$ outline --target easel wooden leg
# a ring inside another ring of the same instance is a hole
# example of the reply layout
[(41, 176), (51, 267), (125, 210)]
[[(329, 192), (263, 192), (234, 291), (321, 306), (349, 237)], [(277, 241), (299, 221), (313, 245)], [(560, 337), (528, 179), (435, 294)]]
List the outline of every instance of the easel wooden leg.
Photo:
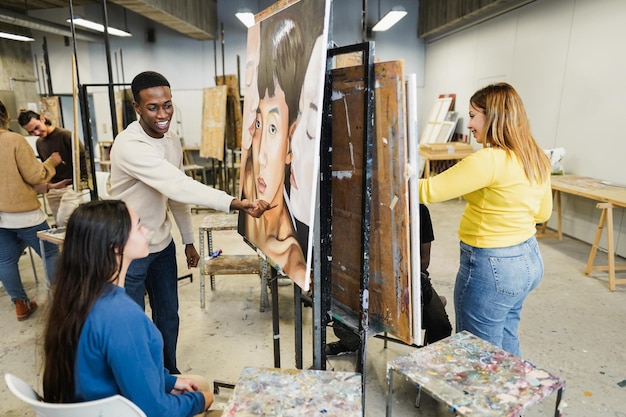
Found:
[(558, 237), (559, 241), (562, 241), (562, 213), (561, 196), (561, 192), (558, 190), (555, 191), (555, 195), (557, 202), (557, 229)]
[(585, 275), (589, 275), (593, 268), (593, 265), (602, 234), (603, 229), (606, 217), (606, 208), (602, 206), (609, 203), (598, 203), (596, 208), (602, 208), (601, 216), (598, 224), (596, 233), (588, 259), (586, 267), (584, 271)]
[(608, 205), (604, 210), (606, 211), (607, 226), (608, 254), (609, 291), (615, 291), (616, 287), (615, 270), (615, 258), (613, 232), (613, 213), (612, 206), (609, 202)]
[(431, 162), (429, 159), (425, 159), (425, 161), (423, 177), (425, 179), (430, 177), (430, 166)]

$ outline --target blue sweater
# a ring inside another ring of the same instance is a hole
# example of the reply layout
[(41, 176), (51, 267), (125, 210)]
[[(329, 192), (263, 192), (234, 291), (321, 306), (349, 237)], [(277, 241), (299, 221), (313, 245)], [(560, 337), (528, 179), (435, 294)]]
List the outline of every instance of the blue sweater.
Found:
[(132, 301), (123, 288), (111, 284), (94, 304), (82, 329), (78, 346), (75, 370), (75, 401), (87, 401), (99, 399), (119, 394), (129, 399), (145, 412), (148, 417), (161, 417), (192, 416), (204, 411), (205, 402), (203, 394), (199, 392), (192, 392), (181, 394), (169, 394), (177, 380), (163, 367), (163, 343), (161, 334), (136, 303)]

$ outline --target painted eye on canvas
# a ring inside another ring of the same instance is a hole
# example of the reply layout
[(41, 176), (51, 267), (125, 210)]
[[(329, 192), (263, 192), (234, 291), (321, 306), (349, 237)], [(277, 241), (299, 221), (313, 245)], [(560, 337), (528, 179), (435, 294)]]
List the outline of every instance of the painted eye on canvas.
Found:
[(277, 130), (276, 125), (272, 124), (269, 127), (269, 131), (272, 135), (276, 134)]

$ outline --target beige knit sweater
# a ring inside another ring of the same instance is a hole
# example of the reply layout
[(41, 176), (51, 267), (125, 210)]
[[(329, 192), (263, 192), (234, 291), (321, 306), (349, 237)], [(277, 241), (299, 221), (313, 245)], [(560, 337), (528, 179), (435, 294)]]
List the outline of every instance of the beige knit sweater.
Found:
[(0, 128), (0, 212), (13, 213), (20, 213), (38, 209), (40, 205), (34, 185), (40, 184), (49, 182), (56, 172), (54, 163), (49, 159), (42, 163), (36, 157), (32, 148), (23, 136)]

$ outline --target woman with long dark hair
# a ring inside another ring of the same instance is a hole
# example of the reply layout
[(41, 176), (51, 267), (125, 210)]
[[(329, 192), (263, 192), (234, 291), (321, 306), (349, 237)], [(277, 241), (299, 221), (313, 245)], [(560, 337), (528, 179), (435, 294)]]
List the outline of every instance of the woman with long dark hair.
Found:
[(134, 402), (149, 416), (190, 416), (204, 411), (212, 404), (213, 396), (210, 391), (200, 391), (194, 379), (170, 375), (163, 365), (163, 341), (159, 331), (142, 310), (125, 292), (124, 284), (127, 268), (131, 261), (149, 255), (147, 233), (136, 213), (120, 200), (107, 200), (87, 203), (78, 207), (68, 221), (63, 250), (59, 259), (57, 274), (44, 340), (45, 365), (43, 383), (45, 401), (56, 403), (88, 401), (119, 394)]

